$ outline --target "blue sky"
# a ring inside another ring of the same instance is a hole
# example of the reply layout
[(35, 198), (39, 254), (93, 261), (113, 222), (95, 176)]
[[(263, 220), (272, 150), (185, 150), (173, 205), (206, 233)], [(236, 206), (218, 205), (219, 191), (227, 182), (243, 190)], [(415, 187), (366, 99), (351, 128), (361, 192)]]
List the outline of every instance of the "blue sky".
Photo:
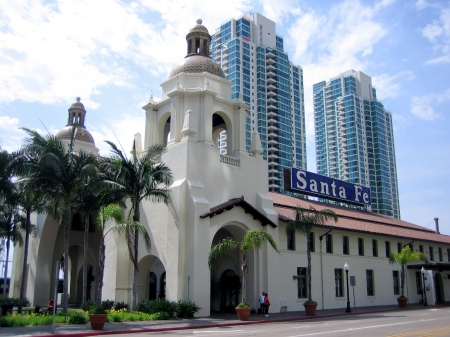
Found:
[(44, 126), (54, 134), (67, 123), (67, 110), (79, 95), (87, 110), (87, 127), (92, 133), (101, 152), (107, 154), (105, 139), (116, 141), (115, 134), (125, 149), (130, 149), (134, 133), (144, 133), (144, 113), (141, 108), (152, 94), (157, 101), (161, 94), (160, 85), (167, 77), (172, 67), (185, 57), (185, 35), (199, 17), (212, 34), (222, 22), (249, 12), (258, 12), (277, 22), (277, 33), (283, 36), (285, 48), (293, 62), (303, 67), (304, 73), (308, 162), (308, 170), (315, 172), (314, 132), (312, 101), (312, 85), (322, 80), (327, 80), (349, 69), (360, 70), (371, 76), (379, 98), (393, 115), (401, 212), (402, 219), (434, 229), (433, 217), (440, 217), (441, 233), (450, 234), (449, 160), (450, 148), (449, 123), (447, 114), (450, 98), (450, 1), (345, 0), (341, 1), (241, 0), (218, 1), (214, 0), (153, 0), (123, 1), (104, 0), (40, 1), (15, 0), (0, 2), (0, 139), (2, 147), (9, 150), (17, 149), (24, 135), (19, 127), (44, 130)]

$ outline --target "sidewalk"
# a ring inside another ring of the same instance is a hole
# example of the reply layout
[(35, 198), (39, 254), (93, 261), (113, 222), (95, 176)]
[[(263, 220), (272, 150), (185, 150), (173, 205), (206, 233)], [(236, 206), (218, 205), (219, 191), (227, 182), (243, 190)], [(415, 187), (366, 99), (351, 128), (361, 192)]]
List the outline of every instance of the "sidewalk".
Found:
[(24, 336), (57, 336), (72, 337), (93, 336), (139, 332), (152, 332), (191, 329), (201, 329), (222, 326), (232, 326), (248, 324), (261, 324), (265, 323), (312, 319), (319, 319), (352, 315), (369, 314), (373, 314), (391, 311), (401, 311), (414, 310), (428, 308), (436, 308), (436, 306), (425, 307), (420, 304), (408, 304), (407, 309), (399, 309), (397, 305), (387, 306), (376, 306), (370, 307), (352, 308), (352, 313), (345, 313), (345, 308), (333, 309), (317, 310), (315, 317), (306, 317), (304, 311), (297, 312), (275, 313), (269, 313), (269, 318), (259, 314), (251, 314), (249, 321), (245, 322), (239, 321), (236, 314), (214, 314), (206, 318), (199, 318), (179, 320), (159, 321), (130, 322), (114, 323), (106, 323), (103, 331), (92, 331), (89, 324), (83, 325), (70, 325), (60, 324), (56, 325), (54, 334), (51, 333), (52, 326), (20, 327), (9, 328), (5, 327), (0, 328), (0, 336), (13, 336), (17, 337)]

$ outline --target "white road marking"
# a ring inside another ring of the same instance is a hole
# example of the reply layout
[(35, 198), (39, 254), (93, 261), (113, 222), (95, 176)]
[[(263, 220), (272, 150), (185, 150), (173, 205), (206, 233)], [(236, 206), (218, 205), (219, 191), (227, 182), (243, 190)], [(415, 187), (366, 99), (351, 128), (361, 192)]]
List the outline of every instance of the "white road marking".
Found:
[[(335, 333), (340, 332), (351, 331), (369, 329), (391, 326), (408, 324), (415, 323), (418, 321), (416, 319), (415, 321), (405, 322), (396, 323), (380, 325), (372, 326), (357, 328), (349, 328), (347, 329), (330, 331), (306, 334), (301, 335), (291, 336), (289, 337), (296, 337), (311, 336), (318, 335)], [(429, 319), (425, 320), (423, 319), (420, 321), (433, 321), (437, 320), (446, 319), (448, 318), (441, 318), (439, 319)]]
[[(209, 336), (213, 336), (226, 335), (233, 334), (252, 333), (259, 332), (263, 332), (266, 330), (255, 330), (251, 331), (243, 330), (223, 331), (220, 331), (205, 330), (201, 331), (194, 331), (191, 333), (196, 334), (204, 334), (208, 333), (212, 335)], [(209, 335), (207, 335), (202, 335), (202, 337), (205, 337)]]
[(301, 326), (299, 327), (291, 327), (294, 329), (307, 328), (311, 326)]

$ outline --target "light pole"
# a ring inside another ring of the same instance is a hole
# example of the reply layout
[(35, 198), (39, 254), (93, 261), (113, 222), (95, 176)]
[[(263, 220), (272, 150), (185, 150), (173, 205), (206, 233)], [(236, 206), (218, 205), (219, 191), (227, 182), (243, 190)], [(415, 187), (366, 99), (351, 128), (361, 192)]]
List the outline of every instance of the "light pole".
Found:
[(421, 269), (421, 272), (423, 280), (423, 285), (424, 301), (424, 306), (428, 306), (426, 294), (425, 279), (425, 270), (423, 266)]
[(346, 273), (347, 292), (347, 307), (345, 312), (348, 313), (352, 312), (351, 311), (349, 297), (349, 281), (348, 276), (349, 266), (347, 262), (345, 262), (344, 269)]

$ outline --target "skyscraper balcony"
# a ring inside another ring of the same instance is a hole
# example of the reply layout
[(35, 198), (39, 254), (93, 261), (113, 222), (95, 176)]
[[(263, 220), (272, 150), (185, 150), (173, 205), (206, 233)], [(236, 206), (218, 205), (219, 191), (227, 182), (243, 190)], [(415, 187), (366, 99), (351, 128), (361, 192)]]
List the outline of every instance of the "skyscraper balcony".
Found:
[(267, 107), (268, 109), (272, 109), (276, 110), (277, 108), (275, 105), (271, 104), (270, 103)]
[(267, 70), (270, 71), (276, 70), (276, 66), (275, 68), (272, 64), (268, 64), (266, 67)]
[(266, 64), (272, 64), (276, 63), (274, 59), (272, 58), (267, 58), (266, 60)]
[(270, 117), (275, 117), (277, 116), (277, 112), (272, 110), (270, 110), (267, 112), (267, 116)]
[(276, 133), (272, 132), (268, 134), (268, 137), (278, 137), (278, 135)]
[(278, 76), (275, 74), (277, 73), (275, 73), (272, 71), (268, 71), (266, 72), (267, 78), (274, 77)]
[(276, 56), (275, 54), (268, 50), (266, 54), (266, 58), (275, 58)]
[(273, 91), (267, 91), (267, 96), (268, 96), (272, 97), (277, 95), (277, 93)]
[(267, 144), (272, 145), (277, 145), (278, 143), (278, 141), (276, 139), (272, 138), (270, 138), (267, 142)]
[(268, 125), (269, 124), (277, 123), (279, 122), (275, 119), (271, 118), (267, 120)]
[(276, 124), (272, 124), (268, 126), (267, 125), (267, 130), (271, 131), (278, 130), (278, 126), (277, 128)]
[(276, 103), (277, 102), (276, 98), (275, 100), (272, 96), (267, 99), (267, 104), (268, 102), (270, 107), (270, 104)]
[(278, 81), (274, 78), (272, 77), (268, 77), (270, 78), (267, 78), (267, 83), (272, 84), (277, 82)]

